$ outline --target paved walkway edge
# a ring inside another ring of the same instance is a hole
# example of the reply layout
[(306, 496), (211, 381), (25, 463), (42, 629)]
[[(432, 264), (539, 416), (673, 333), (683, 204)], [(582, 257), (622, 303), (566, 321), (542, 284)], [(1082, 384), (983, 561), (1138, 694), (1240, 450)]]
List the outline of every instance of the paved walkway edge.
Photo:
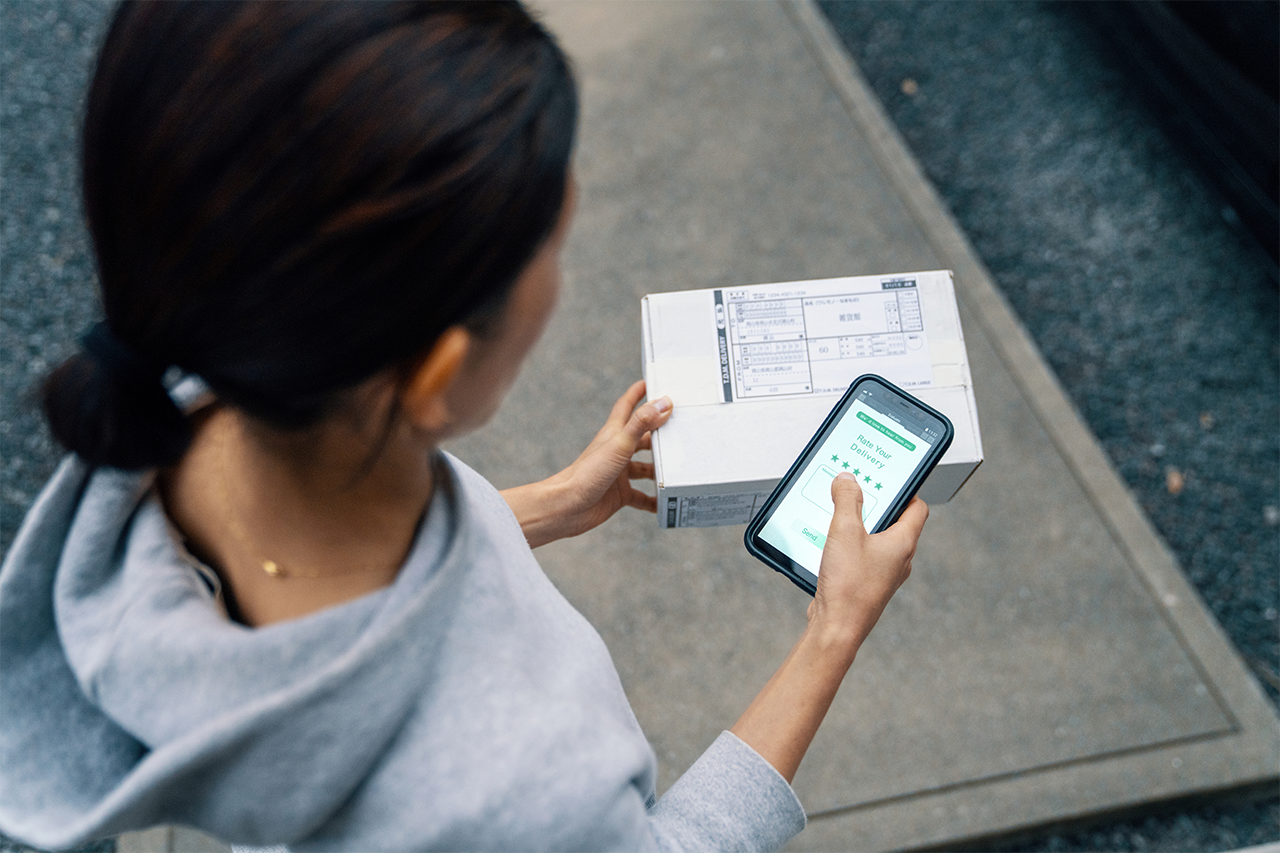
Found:
[(1229, 853), (1280, 853), (1280, 841), (1275, 843), (1265, 844), (1247, 848), (1243, 848), (1235, 851), (1229, 851)]
[(1189, 651), (1205, 682), (1233, 717), (1235, 736), (1261, 759), (1254, 770), (1237, 776), (1236, 783), (1199, 794), (1240, 794), (1242, 789), (1274, 792), (1280, 773), (1280, 720), (1255, 677), (1181, 571), (1175, 559), (1104, 452), (934, 188), (814, 0), (778, 0), (870, 146), (872, 155), (904, 202), (937, 256), (954, 272), (958, 299), (978, 320), (1021, 391), (1145, 587), (1164, 608), (1163, 615), (1169, 627)]

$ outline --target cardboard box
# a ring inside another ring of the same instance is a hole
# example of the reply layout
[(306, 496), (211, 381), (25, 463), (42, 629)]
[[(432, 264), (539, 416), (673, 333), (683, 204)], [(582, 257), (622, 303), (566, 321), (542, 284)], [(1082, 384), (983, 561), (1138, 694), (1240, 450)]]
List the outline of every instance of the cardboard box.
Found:
[(948, 415), (955, 427), (954, 443), (919, 492), (930, 504), (948, 501), (984, 459), (968, 362), (949, 270), (650, 294), (641, 300), (644, 371), (650, 400), (668, 394), (676, 406), (670, 421), (654, 434), (653, 448), (658, 494), (658, 520), (661, 527), (698, 527), (746, 523), (781, 478), (851, 382), (864, 373), (878, 373)]

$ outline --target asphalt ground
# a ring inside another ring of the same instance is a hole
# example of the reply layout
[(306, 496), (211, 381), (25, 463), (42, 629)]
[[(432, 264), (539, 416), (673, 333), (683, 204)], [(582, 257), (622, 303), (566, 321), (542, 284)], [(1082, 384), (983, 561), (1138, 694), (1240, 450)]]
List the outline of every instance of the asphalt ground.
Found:
[[(47, 370), (71, 353), (76, 339), (97, 316), (94, 265), (80, 205), (76, 146), (78, 118), (89, 73), (111, 6), (101, 2), (35, 2), (0, 0), (0, 553), (7, 550), (26, 511), (62, 455), (45, 428), (32, 389)], [(84, 852), (107, 853), (116, 849), (114, 839), (80, 848)], [(0, 835), (0, 853), (29, 850)]]
[(97, 316), (94, 267), (79, 196), (77, 140), (79, 116), (89, 72), (111, 7), (102, 2), (65, 2), (43, 3), (0, 0), (0, 552), (7, 549), (24, 514), (62, 455), (49, 436), (32, 391), (44, 374), (72, 352), (76, 341)]
[[(1150, 100), (1082, 5), (1032, 2), (825, 2), (820, 5), (926, 172), (1112, 460), (1197, 589), (1275, 701), (1280, 673), (1280, 508), (1280, 313), (1274, 269), (1190, 158), (1161, 104)], [(1219, 850), (1280, 839), (1280, 802), (1184, 810), (1068, 835), (1051, 835), (1010, 850)]]
[[(905, 3), (824, 3), (859, 65), (1076, 403), (1218, 619), (1275, 697), (1280, 654), (1276, 631), (1280, 450), (1276, 287), (1266, 263), (1232, 224), (1233, 218), (1160, 124), (1159, 114), (1127, 85), (1122, 66), (1095, 30), (1070, 7), (1033, 3)], [(0, 551), (7, 547), (25, 511), (59, 457), (27, 392), (95, 318), (93, 267), (78, 203), (75, 132), (85, 79), (110, 6), (94, 2), (4, 2), (0, 14)], [(1070, 835), (1050, 835), (1009, 850), (1218, 850), (1280, 839), (1280, 804), (1183, 810)]]

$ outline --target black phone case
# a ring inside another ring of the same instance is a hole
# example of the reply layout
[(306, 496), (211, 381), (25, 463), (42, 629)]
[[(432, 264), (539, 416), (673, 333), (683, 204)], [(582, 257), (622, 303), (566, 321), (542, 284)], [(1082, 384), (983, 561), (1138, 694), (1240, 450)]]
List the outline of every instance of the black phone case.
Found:
[(870, 533), (874, 534), (889, 527), (897, 521), (906, 507), (949, 448), (954, 436), (954, 428), (948, 417), (877, 374), (864, 374), (853, 381), (760, 509), (750, 521), (744, 534), (744, 543), (748, 552), (786, 577), (810, 595), (815, 595), (816, 587), (808, 578), (797, 573), (788, 562), (784, 564), (758, 546), (754, 541), (774, 507), (789, 490), (795, 479), (805, 468), (810, 456), (825, 438), (828, 432), (838, 420), (860, 384), (869, 380), (877, 382), (908, 399), (911, 403), (940, 419), (946, 430), (938, 445), (932, 462), (915, 473), (902, 492), (898, 500)]

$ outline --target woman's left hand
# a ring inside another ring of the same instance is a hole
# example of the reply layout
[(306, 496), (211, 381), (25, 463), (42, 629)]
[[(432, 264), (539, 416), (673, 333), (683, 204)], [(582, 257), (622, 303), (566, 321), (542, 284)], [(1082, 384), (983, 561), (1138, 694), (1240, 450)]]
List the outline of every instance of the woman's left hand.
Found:
[(654, 464), (633, 459), (637, 451), (651, 448), (651, 432), (667, 422), (672, 410), (671, 400), (667, 396), (637, 407), (646, 392), (645, 381), (637, 381), (618, 399), (604, 425), (581, 455), (569, 467), (543, 481), (502, 491), (532, 548), (558, 539), (578, 535), (596, 527), (625, 506), (656, 512), (656, 498), (632, 486), (632, 480), (654, 479)]

